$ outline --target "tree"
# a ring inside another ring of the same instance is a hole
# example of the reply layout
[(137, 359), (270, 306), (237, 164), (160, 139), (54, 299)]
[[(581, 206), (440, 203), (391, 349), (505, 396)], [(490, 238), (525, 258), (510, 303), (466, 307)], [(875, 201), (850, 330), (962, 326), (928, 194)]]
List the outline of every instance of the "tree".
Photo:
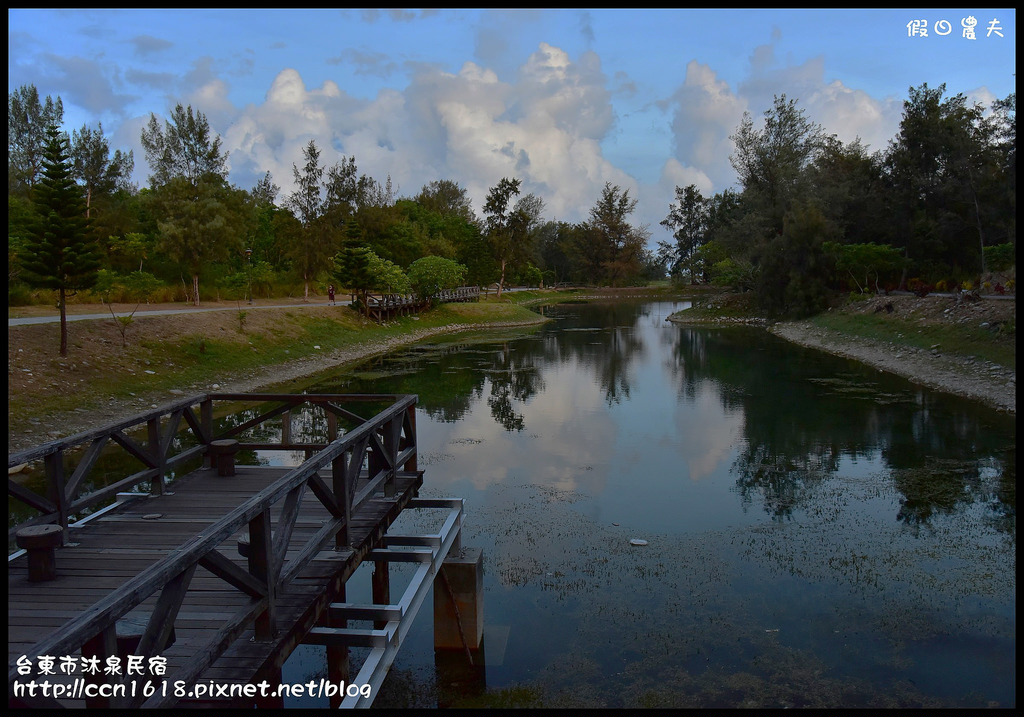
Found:
[(350, 288), (357, 296), (356, 308), (365, 307), (368, 292), (375, 290), (390, 293), (408, 293), (410, 286), (409, 279), (399, 266), (387, 260), (381, 258), (365, 246), (348, 246), (334, 257), (333, 273), (339, 284)]
[(484, 207), (485, 221), (487, 229), (486, 238), (500, 270), (497, 295), (500, 299), (508, 264), (522, 251), (518, 244), (523, 238), (516, 235), (516, 229), (522, 227), (522, 222), (516, 221), (511, 203), (513, 198), (520, 193), (521, 181), (517, 178), (503, 178), (489, 191)]
[(759, 259), (759, 271), (756, 277), (755, 298), (759, 307), (770, 315), (800, 318), (818, 313), (826, 307), (829, 295), (828, 278), (832, 275), (833, 267), (823, 247), (828, 237), (827, 223), (817, 207), (800, 205), (786, 215), (783, 232), (768, 243)]
[(324, 167), (319, 163), (320, 153), (313, 139), (302, 151), (305, 162), (302, 171), (293, 163), (293, 172), (296, 189), (287, 199), (286, 206), (291, 209), (302, 226), (301, 240), (290, 248), (294, 267), (303, 280), (305, 301), (309, 299), (309, 285), (320, 271), (324, 270), (332, 253), (323, 218), (324, 211), (323, 186)]
[(436, 256), (428, 256), (417, 260), (410, 265), (407, 274), (412, 288), (418, 296), (424, 299), (429, 299), (437, 296), (440, 292), (456, 288), (463, 284), (467, 271), (466, 267), (452, 260)]
[(63, 120), (63, 106), (60, 96), (55, 101), (49, 96), (41, 103), (35, 85), (23, 85), (9, 95), (8, 131), (9, 151), (9, 192), (27, 193), (34, 185), (40, 173), (47, 144), (47, 130), (51, 125), (59, 127)]
[(149, 124), (142, 132), (141, 141), (153, 174), (150, 178), (151, 186), (156, 188), (169, 182), (176, 177), (184, 177), (192, 186), (197, 186), (201, 178), (211, 174), (226, 178), (227, 153), (221, 153), (221, 140), (219, 136), (212, 137), (206, 116), (199, 111), (194, 114), (191, 106), (184, 108), (178, 103), (162, 131), (155, 115), (151, 114)]
[(697, 249), (708, 240), (710, 201), (705, 199), (697, 187), (691, 184), (684, 188), (675, 187), (676, 204), (670, 204), (669, 214), (660, 224), (671, 231), (676, 241), (675, 247), (659, 241), (659, 255), (666, 264), (670, 274), (675, 277), (681, 276), (684, 267), (690, 269), (691, 283), (696, 283), (696, 275), (691, 260)]
[(425, 208), (446, 217), (453, 216), (460, 217), (468, 222), (475, 222), (476, 218), (466, 189), (453, 180), (435, 180), (424, 186), (414, 200), (416, 202)]
[(797, 109), (796, 100), (788, 100), (784, 94), (774, 98), (773, 107), (764, 112), (764, 128), (755, 130), (751, 115), (745, 112), (739, 128), (731, 137), (735, 144), (735, 150), (730, 159), (744, 191), (745, 198), (767, 218), (774, 235), (782, 232), (783, 218), (795, 199), (802, 197), (807, 187), (805, 170), (811, 163), (821, 148), (824, 136), (821, 127), (805, 118), (803, 109)]
[(68, 293), (89, 288), (95, 283), (100, 260), (95, 245), (88, 238), (88, 221), (79, 187), (74, 183), (68, 140), (52, 123), (47, 130), (47, 140), (41, 162), (41, 176), (32, 194), (32, 199), (37, 215), (35, 230), (26, 243), (22, 264), (25, 278), (30, 285), (57, 290), (60, 315), (60, 356), (67, 356), (66, 302)]
[[(886, 164), (894, 201), (893, 211), (901, 231), (900, 245), (922, 273), (952, 271), (977, 275), (978, 268), (984, 273), (985, 234), (996, 228), (1006, 227), (1006, 215), (1015, 202), (1007, 189), (1012, 181), (1005, 171), (1007, 155), (1001, 140), (1005, 135), (999, 112), (987, 120), (980, 104), (969, 105), (963, 93), (944, 99), (945, 84), (933, 89), (924, 84), (910, 89), (898, 135), (890, 144)], [(964, 236), (977, 235), (977, 242), (964, 242)]]
[[(834, 262), (837, 271), (847, 273), (855, 283), (860, 293), (866, 293), (870, 287), (869, 280), (874, 275), (875, 291), (880, 292), (879, 282), (883, 277), (890, 276), (902, 269), (904, 263), (902, 253), (893, 246), (871, 243), (842, 245), (835, 242), (824, 242), (823, 249)], [(863, 275), (863, 284), (858, 280)]]
[(267, 171), (263, 177), (259, 180), (250, 193), (257, 206), (262, 207), (271, 207), (275, 204), (276, 198), (280, 191), (280, 187), (274, 183), (271, 172)]
[(131, 149), (126, 154), (117, 149), (111, 158), (109, 145), (103, 134), (102, 126), (100, 123), (97, 130), (93, 130), (84, 124), (79, 132), (72, 132), (71, 151), (74, 164), (74, 175), (85, 187), (86, 215), (91, 217), (95, 195), (112, 195), (116, 190), (132, 191), (131, 176), (134, 169), (134, 157)]
[(190, 105), (186, 111), (179, 103), (162, 130), (153, 114), (147, 128), (142, 131), (141, 139), (152, 174), (149, 179), (153, 190), (149, 203), (154, 212), (161, 235), (162, 250), (189, 271), (192, 279), (192, 300), (197, 307), (200, 303), (199, 286), (200, 273), (211, 261), (222, 260), (238, 249), (243, 230), (244, 203), (238, 193), (228, 186), (226, 178), (227, 154), (221, 152), (220, 136), (212, 137), (207, 118), (200, 112), (194, 113)]
[(644, 252), (649, 233), (645, 227), (633, 227), (627, 218), (635, 209), (638, 201), (630, 198), (628, 190), (606, 183), (596, 204), (590, 211), (590, 220), (587, 224), (590, 245), (598, 249), (598, 255), (602, 257), (603, 278), (613, 285), (620, 285), (639, 277), (644, 259)]

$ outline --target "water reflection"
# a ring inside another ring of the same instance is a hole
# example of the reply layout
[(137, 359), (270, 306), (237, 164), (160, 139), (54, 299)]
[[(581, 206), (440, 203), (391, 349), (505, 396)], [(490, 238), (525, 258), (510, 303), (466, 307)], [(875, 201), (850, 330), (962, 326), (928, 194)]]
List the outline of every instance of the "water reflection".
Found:
[[(500, 661), (487, 667), (488, 695), (460, 700), (441, 693), (435, 674), (428, 624), (398, 656), (395, 678), (381, 696), (381, 706), (658, 706), (978, 706), (1014, 704), (1015, 419), (836, 357), (794, 346), (758, 329), (689, 328), (666, 324), (665, 317), (681, 303), (622, 303), (549, 307), (550, 325), (497, 338), (484, 335), (425, 345), (311, 382), (310, 391), (418, 393), (420, 400), (418, 427), (426, 494), (467, 497), (466, 542), (484, 548), (486, 623), (508, 639)], [(650, 540), (644, 549), (629, 547), (633, 535)]]

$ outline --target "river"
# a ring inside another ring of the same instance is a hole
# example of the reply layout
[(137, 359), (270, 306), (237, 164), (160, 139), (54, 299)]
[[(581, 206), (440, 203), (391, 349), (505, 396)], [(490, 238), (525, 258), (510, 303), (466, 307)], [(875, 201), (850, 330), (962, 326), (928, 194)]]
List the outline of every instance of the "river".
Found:
[[(440, 678), (432, 646), (429, 602), (424, 608), (375, 703), (379, 706), (734, 707), (1010, 707), (1015, 705), (1015, 419), (972, 402), (928, 389), (848, 360), (792, 345), (757, 328), (680, 327), (665, 321), (684, 301), (563, 304), (541, 310), (553, 321), (536, 329), (469, 335), (428, 343), (287, 386), (291, 391), (418, 394), (419, 467), (425, 470), (423, 496), (467, 499), (463, 544), (484, 548), (485, 663), (475, 682), (452, 686)], [(324, 674), (319, 648), (303, 647), (286, 667), (286, 680)], [(369, 599), (366, 575), (353, 582), (349, 600)]]

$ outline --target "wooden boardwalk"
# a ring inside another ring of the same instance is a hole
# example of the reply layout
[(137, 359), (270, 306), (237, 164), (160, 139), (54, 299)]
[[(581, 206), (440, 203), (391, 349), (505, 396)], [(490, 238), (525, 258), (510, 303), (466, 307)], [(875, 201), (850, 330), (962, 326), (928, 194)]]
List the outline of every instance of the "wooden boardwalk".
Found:
[[(44, 460), (51, 478), (49, 497), (34, 497), (9, 483), (9, 496), (55, 510), (27, 523), (63, 526), (64, 545), (56, 549), (56, 577), (31, 583), (25, 555), (8, 562), (9, 705), (39, 707), (158, 707), (179, 703), (172, 687), (166, 694), (143, 695), (143, 683), (249, 685), (264, 680), (278, 685), (282, 663), (323, 616), (330, 601), (344, 599), (344, 583), (418, 491), (423, 476), (416, 468), (414, 396), (222, 395), (189, 398), (134, 419), (134, 425), (148, 426), (149, 445), (131, 438), (127, 422), (9, 457), (12, 465), (24, 459)], [(135, 495), (78, 524), (63, 506), (83, 505), (84, 497), (55, 487), (78, 487), (105, 445), (114, 442), (149, 467), (134, 475), (148, 478), (184, 457), (208, 456), (215, 440), (239, 441), (229, 449), (304, 450), (309, 457), (296, 468), (235, 465), (233, 475), (220, 475), (217, 466), (196, 468), (168, 484), (156, 479), (148, 494)], [(147, 667), (156, 656), (167, 659), (165, 676), (144, 671), (138, 678), (84, 674), (84, 659), (96, 657), (102, 665), (119, 654), (140, 656)], [(34, 680), (62, 684), (72, 691), (103, 685), (115, 695), (87, 699), (15, 695), (14, 682)], [(214, 430), (214, 401), (258, 403), (255, 418), (223, 422), (231, 428)], [(290, 425), (301, 407), (321, 417), (329, 442), (311, 442)], [(346, 402), (390, 402), (388, 408), (369, 419), (359, 416)], [(194, 447), (171, 448), (182, 418), (199, 442)], [(76, 466), (63, 466), (73, 445), (85, 445)], [(55, 657), (53, 675), (40, 671), (43, 656)], [(60, 657), (70, 655), (77, 668), (64, 674)], [(133, 630), (139, 642), (134, 646), (119, 645)], [(268, 441), (266, 429), (271, 423), (280, 427)], [(19, 674), (21, 664), (31, 665), (32, 675)]]
[(453, 303), (478, 301), (481, 295), (480, 286), (465, 286), (440, 291), (434, 296), (425, 298), (412, 294), (398, 294), (366, 293), (361, 301), (355, 293), (351, 297), (352, 301), (361, 303), (363, 314), (379, 323), (397, 316), (409, 315), (420, 311), (434, 303)]

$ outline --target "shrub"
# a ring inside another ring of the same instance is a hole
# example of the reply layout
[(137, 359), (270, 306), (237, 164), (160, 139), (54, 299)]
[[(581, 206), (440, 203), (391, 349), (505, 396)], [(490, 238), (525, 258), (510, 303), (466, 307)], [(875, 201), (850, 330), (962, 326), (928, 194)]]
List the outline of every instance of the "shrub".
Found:
[(417, 295), (422, 298), (436, 297), (441, 291), (457, 288), (463, 284), (467, 271), (467, 267), (452, 260), (437, 256), (428, 256), (417, 260), (410, 265), (408, 271), (409, 282)]

